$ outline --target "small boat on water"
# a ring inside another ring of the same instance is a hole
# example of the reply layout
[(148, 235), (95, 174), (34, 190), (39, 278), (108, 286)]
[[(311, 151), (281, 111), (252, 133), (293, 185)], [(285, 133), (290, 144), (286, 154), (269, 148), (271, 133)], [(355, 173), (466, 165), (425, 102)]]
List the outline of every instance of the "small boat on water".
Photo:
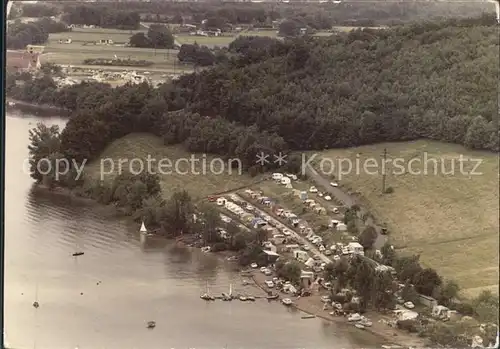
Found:
[(216, 298), (210, 295), (208, 286), (208, 282), (207, 281), (206, 292), (199, 297), (202, 299), (208, 301), (214, 301), (215, 299)]
[(275, 300), (279, 298), (279, 295), (277, 294), (270, 294), (272, 295), (268, 295), (266, 298), (269, 300)]
[(74, 257), (84, 255), (84, 252), (76, 252), (71, 255), (74, 256)]
[(145, 226), (144, 221), (142, 221), (140, 229), (140, 233), (147, 234), (148, 232)]
[(225, 301), (231, 301), (233, 299), (232, 290), (232, 284), (230, 284), (229, 292), (227, 293), (222, 293), (222, 300)]
[(248, 300), (249, 299), (245, 296), (241, 295), (237, 298), (239, 298), (239, 300), (244, 302)]
[(200, 298), (207, 301), (214, 301), (215, 299), (216, 298), (206, 293), (202, 295), (201, 294)]
[(147, 327), (148, 329), (152, 329), (155, 328), (156, 324), (156, 322), (154, 321), (148, 321), (147, 323)]
[(255, 301), (255, 297), (251, 296), (248, 296), (246, 297), (247, 301)]
[(307, 315), (301, 316), (301, 319), (311, 319), (317, 317), (314, 315), (311, 314)]
[(359, 329), (364, 329), (365, 327), (365, 326), (359, 323), (355, 323), (354, 326)]
[(288, 298), (284, 298), (282, 301), (283, 304), (287, 306), (289, 306), (293, 304), (293, 301), (292, 300)]

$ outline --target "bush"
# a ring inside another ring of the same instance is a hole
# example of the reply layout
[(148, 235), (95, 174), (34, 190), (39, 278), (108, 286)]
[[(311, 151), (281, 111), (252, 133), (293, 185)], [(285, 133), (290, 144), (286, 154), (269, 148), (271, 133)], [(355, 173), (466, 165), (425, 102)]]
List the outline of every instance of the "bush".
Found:
[(153, 65), (154, 63), (150, 61), (142, 60), (120, 59), (97, 58), (90, 59), (84, 59), (83, 64), (88, 65), (92, 65), (115, 66), (136, 66), (145, 67)]
[(411, 333), (417, 333), (418, 331), (418, 323), (414, 320), (400, 320), (402, 321), (397, 321), (397, 327), (400, 329), (405, 330)]
[(221, 242), (216, 242), (218, 243), (213, 244), (211, 248), (211, 251), (214, 252), (218, 252), (227, 250), (228, 246), (225, 243)]

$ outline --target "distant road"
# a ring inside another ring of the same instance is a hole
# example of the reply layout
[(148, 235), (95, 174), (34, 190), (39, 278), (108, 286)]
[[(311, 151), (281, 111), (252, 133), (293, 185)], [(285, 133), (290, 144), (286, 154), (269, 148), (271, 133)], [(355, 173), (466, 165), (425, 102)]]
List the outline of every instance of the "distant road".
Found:
[[(339, 201), (346, 207), (350, 207), (356, 204), (356, 200), (353, 196), (346, 193), (338, 187), (334, 187), (330, 184), (330, 180), (325, 178), (316, 171), (306, 167), (306, 174), (319, 186), (323, 187), (324, 191), (328, 192), (330, 194)], [(382, 228), (374, 223), (373, 219), (371, 217), (366, 220), (365, 224), (368, 226), (373, 226), (377, 232), (377, 238), (374, 244), (373, 248), (380, 250), (387, 240), (385, 235), (381, 234)], [(368, 212), (360, 206), (360, 210), (361, 216)]]

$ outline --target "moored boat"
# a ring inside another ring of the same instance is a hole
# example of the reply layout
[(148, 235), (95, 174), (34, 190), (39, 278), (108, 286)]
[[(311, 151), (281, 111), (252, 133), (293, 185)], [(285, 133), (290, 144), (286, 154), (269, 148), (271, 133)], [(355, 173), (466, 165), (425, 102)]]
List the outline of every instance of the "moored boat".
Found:
[(284, 298), (282, 301), (283, 304), (287, 306), (289, 306), (293, 304), (293, 301), (292, 300), (288, 298)]
[(279, 295), (277, 294), (270, 294), (272, 295), (268, 295), (266, 298), (269, 300), (275, 300), (279, 298)]
[(206, 292), (199, 297), (202, 299), (208, 301), (214, 301), (215, 299), (216, 298), (210, 295), (208, 286), (208, 282), (207, 281)]

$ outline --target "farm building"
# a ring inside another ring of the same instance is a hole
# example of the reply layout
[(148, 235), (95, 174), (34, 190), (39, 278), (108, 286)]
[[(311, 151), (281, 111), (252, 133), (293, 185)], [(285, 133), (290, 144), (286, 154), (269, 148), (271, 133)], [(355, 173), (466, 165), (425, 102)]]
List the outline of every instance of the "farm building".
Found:
[(7, 50), (6, 59), (6, 70), (23, 71), (38, 70), (41, 66), (40, 60), (39, 53), (31, 53), (24, 51), (19, 51)]

